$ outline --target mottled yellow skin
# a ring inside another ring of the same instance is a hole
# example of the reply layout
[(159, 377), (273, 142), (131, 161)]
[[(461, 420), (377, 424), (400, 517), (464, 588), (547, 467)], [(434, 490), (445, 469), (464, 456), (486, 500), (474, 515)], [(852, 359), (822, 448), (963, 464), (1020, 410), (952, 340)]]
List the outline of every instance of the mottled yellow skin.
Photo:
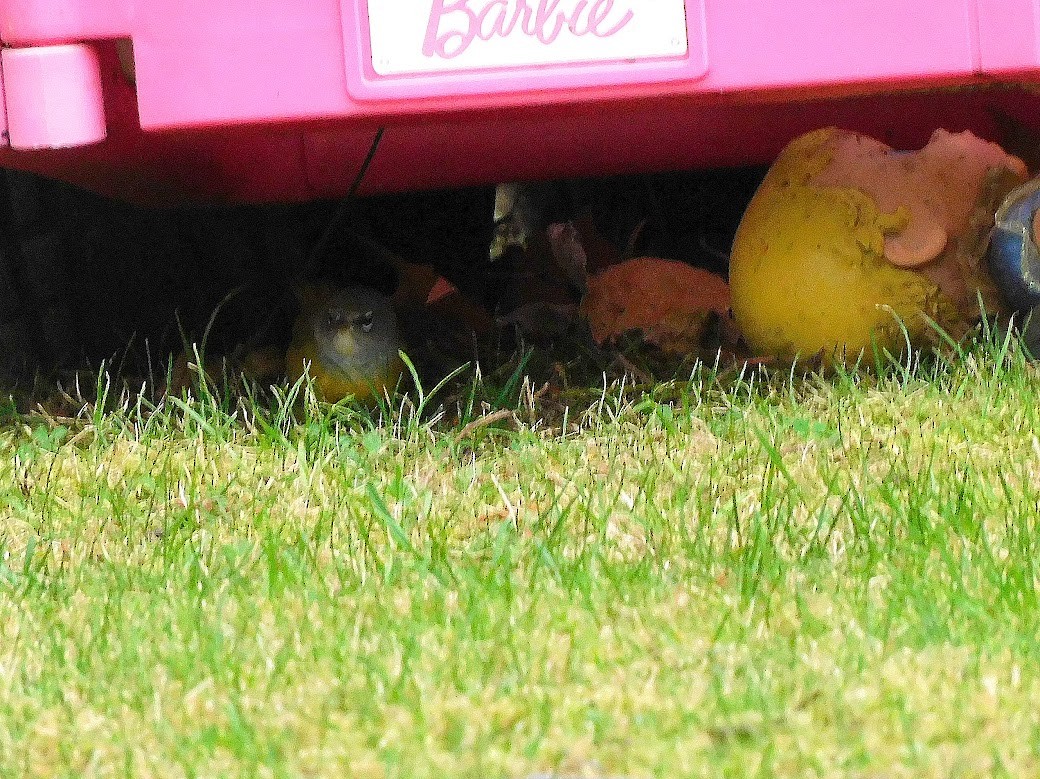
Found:
[(905, 338), (895, 318), (900, 318), (916, 344), (934, 333), (922, 313), (945, 326), (959, 316), (954, 306), (927, 277), (915, 271), (897, 268), (884, 258), (884, 235), (905, 227), (906, 213), (881, 214), (873, 200), (858, 189), (814, 186), (808, 182), (831, 161), (827, 141), (833, 129), (812, 132), (793, 141), (775, 162), (746, 211), (737, 232), (731, 254), (730, 279), (734, 316), (750, 346), (758, 353), (789, 359), (819, 355), (827, 362), (855, 358), (875, 344), (896, 354), (905, 348)]

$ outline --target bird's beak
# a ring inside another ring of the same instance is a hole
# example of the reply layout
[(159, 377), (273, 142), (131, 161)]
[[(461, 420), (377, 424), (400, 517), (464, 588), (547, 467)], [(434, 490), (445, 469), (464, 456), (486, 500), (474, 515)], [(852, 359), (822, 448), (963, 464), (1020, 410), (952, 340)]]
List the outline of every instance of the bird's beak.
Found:
[(354, 336), (349, 327), (342, 327), (337, 329), (332, 338), (332, 343), (336, 352), (346, 357), (353, 357), (356, 350), (356, 342)]
[(987, 260), (992, 277), (1010, 305), (1019, 311), (1029, 310), (1040, 304), (1040, 254), (1038, 250), (1036, 228), (1040, 223), (1035, 219), (1040, 206), (1040, 176), (1011, 191), (995, 214), (995, 225), (992, 232), (987, 254)]

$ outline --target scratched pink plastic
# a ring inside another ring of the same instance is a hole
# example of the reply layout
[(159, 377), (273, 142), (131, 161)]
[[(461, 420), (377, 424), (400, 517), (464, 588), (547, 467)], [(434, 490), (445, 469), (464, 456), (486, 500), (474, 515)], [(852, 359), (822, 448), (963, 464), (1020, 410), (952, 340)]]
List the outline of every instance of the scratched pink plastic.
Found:
[[(53, 0), (0, 0), (4, 109), (10, 146), (0, 151), (0, 164), (45, 172), (118, 197), (139, 201), (300, 199), (341, 194), (348, 188), (379, 126), (387, 130), (363, 191), (378, 192), (537, 178), (765, 162), (797, 132), (831, 122), (871, 132), (896, 145), (919, 145), (937, 125), (993, 134), (992, 108), (1029, 120), (1040, 115), (1036, 96), (990, 86), (1040, 78), (1040, 0), (685, 0), (687, 51), (681, 56), (519, 67), (490, 66), (458, 72), (378, 76), (373, 66), (368, 4), (390, 0), (209, 0), (64, 0), (56, 14)], [(496, 34), (542, 36), (551, 49), (555, 17), (586, 35), (605, 36), (640, 9), (645, 0), (428, 0), (427, 43), (447, 34), (465, 41)], [(121, 71), (114, 44), (120, 38), (133, 40), (136, 86)], [(921, 87), (978, 86), (976, 90), (921, 91)], [(506, 18), (524, 19), (507, 31)], [(423, 56), (440, 56), (433, 45)]]

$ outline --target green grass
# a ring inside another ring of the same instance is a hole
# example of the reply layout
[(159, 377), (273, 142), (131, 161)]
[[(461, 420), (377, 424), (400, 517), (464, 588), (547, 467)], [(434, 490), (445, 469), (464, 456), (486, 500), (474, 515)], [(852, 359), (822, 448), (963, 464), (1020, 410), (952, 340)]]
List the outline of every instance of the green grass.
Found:
[(0, 776), (135, 777), (524, 777), (536, 773), (645, 777), (977, 777), (1040, 776), (1040, 615), (1037, 586), (1040, 534), (1040, 370), (1000, 345), (884, 375), (723, 380), (701, 370), (692, 382), (661, 391), (672, 403), (614, 386), (561, 426), (531, 425), (522, 401), (518, 421), (461, 427), (398, 411), (386, 425), (344, 409), (314, 410), (298, 423), (290, 411), (229, 413), (213, 399), (91, 412), (75, 422), (11, 416), (0, 445)]

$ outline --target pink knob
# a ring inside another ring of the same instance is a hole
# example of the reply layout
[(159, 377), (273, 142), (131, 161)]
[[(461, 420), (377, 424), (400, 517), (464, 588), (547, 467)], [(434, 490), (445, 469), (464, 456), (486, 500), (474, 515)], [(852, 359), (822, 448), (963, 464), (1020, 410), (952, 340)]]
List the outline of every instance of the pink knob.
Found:
[(99, 63), (96, 52), (87, 44), (63, 45), (4, 49), (0, 52), (6, 100), (10, 146), (22, 150), (80, 146), (104, 140), (106, 136), (105, 115)]

